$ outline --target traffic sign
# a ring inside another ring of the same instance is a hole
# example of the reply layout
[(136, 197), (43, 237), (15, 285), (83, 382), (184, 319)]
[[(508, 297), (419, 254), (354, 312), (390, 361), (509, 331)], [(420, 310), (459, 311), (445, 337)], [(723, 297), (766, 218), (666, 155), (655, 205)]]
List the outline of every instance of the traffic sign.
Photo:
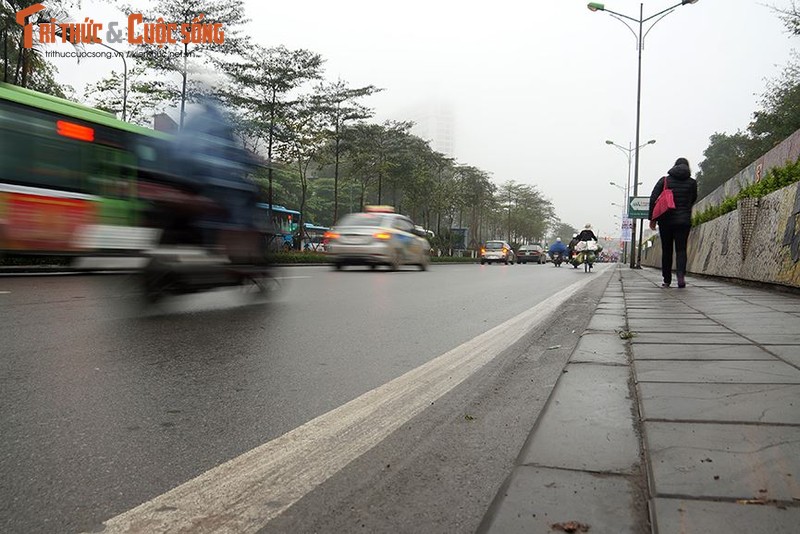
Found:
[(633, 197), (629, 197), (629, 204), (628, 217), (638, 219), (647, 219), (649, 216), (649, 207), (650, 197)]

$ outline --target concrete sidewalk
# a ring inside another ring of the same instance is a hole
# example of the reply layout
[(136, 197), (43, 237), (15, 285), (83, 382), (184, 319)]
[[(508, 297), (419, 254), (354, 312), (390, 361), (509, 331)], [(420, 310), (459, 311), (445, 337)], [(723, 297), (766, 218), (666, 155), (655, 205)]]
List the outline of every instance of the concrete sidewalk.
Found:
[(517, 466), (500, 491), (481, 525), (484, 532), (697, 533), (800, 533), (800, 296), (689, 277), (686, 289), (661, 289), (660, 271), (617, 268), (593, 317), (518, 459)]

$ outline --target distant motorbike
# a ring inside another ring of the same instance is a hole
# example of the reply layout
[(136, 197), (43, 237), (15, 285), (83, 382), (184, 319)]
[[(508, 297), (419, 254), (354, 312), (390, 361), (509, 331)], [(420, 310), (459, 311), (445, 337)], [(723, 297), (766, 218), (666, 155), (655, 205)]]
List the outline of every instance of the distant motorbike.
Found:
[(591, 271), (599, 253), (602, 249), (597, 242), (592, 240), (593, 241), (581, 241), (576, 244), (571, 261), (574, 268), (576, 268), (583, 263), (585, 272)]
[(563, 253), (559, 252), (557, 252), (551, 255), (552, 263), (553, 263), (555, 267), (560, 267), (564, 260), (564, 258)]

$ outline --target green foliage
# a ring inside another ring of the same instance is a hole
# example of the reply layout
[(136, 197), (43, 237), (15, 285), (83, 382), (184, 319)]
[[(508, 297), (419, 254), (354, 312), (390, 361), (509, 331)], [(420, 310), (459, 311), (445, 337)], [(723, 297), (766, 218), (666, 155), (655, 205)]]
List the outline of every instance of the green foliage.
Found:
[(760, 198), (795, 183), (800, 181), (800, 160), (792, 163), (788, 163), (784, 166), (771, 169), (759, 182), (755, 182), (743, 188), (735, 195), (727, 197), (717, 206), (711, 206), (692, 218), (692, 225), (697, 226), (737, 209), (739, 200), (747, 198)]
[(550, 243), (554, 242), (556, 237), (560, 237), (565, 244), (569, 242), (572, 238), (572, 236), (578, 233), (578, 230), (570, 225), (562, 222), (558, 220), (553, 226), (549, 234), (551, 238)]
[[(5, 82), (63, 98), (71, 96), (72, 87), (57, 83), (57, 70), (44, 56), (44, 46), (36, 40), (32, 49), (22, 47), (22, 38), (23, 27), (16, 22), (16, 12), (37, 2), (33, 0), (0, 0), (0, 40), (2, 51), (0, 55), (0, 82)], [(53, 0), (47, 2), (44, 9), (28, 17), (27, 22), (32, 25), (50, 22), (51, 17), (61, 21), (69, 20), (68, 11), (76, 7), (75, 2), (67, 0)], [(72, 45), (77, 49), (81, 45)], [(60, 35), (60, 29), (56, 35)]]
[[(136, 66), (128, 71), (127, 80), (127, 99), (122, 99), (125, 93), (126, 85), (123, 73), (112, 71), (110, 75), (94, 84), (88, 85), (85, 91), (85, 95), (90, 104), (99, 109), (116, 114), (125, 121), (144, 126), (151, 126), (154, 114), (163, 110), (168, 102), (177, 102), (180, 97), (180, 93), (175, 85), (164, 80), (153, 79), (152, 74), (143, 66)], [(121, 116), (124, 107), (126, 116)]]
[(157, 44), (143, 43), (137, 46), (138, 58), (144, 62), (149, 68), (170, 74), (178, 74), (182, 81), (180, 88), (170, 80), (165, 82), (170, 86), (170, 90), (154, 94), (169, 98), (166, 103), (180, 103), (180, 125), (183, 125), (186, 101), (192, 101), (208, 89), (190, 79), (190, 73), (209, 69), (214, 64), (220, 64), (228, 57), (241, 54), (249, 39), (241, 33), (242, 26), (250, 20), (246, 18), (243, 0), (156, 0), (149, 4), (150, 9), (144, 9), (140, 6), (127, 5), (122, 8), (126, 14), (141, 13), (145, 21), (155, 21), (160, 18), (169, 23), (180, 24), (192, 24), (202, 14), (201, 23), (206, 24), (219, 23), (223, 25), (225, 36), (224, 43), (198, 43), (184, 44), (177, 38), (175, 43)]
[[(704, 152), (705, 159), (700, 164), (700, 171), (697, 176), (699, 198), (705, 197), (726, 181), (763, 155), (800, 128), (800, 63), (796, 54), (777, 79), (768, 81), (767, 88), (760, 101), (760, 109), (753, 113), (753, 118), (746, 132), (738, 132), (732, 135), (717, 133), (711, 136), (709, 146)], [(788, 28), (794, 32), (800, 25), (800, 17), (793, 4), (792, 9), (781, 13)]]
[(326, 263), (329, 261), (327, 256), (323, 253), (310, 251), (292, 251), (288, 252), (277, 252), (269, 256), (271, 261), (276, 264), (321, 263)]
[(698, 194), (699, 198), (705, 197), (736, 174), (750, 163), (750, 157), (752, 140), (747, 133), (737, 132), (736, 134), (730, 135), (722, 133), (716, 133), (711, 136), (709, 145), (704, 152), (705, 159), (699, 164), (700, 170), (697, 175), (698, 185)]

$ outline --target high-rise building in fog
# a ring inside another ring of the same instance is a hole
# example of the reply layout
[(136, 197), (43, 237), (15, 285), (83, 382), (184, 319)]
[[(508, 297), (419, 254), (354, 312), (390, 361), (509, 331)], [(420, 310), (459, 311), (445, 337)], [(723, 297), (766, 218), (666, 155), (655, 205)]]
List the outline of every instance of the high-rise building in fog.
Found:
[(397, 120), (413, 121), (415, 124), (411, 131), (415, 135), (429, 142), (432, 149), (451, 158), (455, 158), (455, 121), (452, 105), (442, 100), (430, 100), (421, 102), (417, 105), (407, 109)]

